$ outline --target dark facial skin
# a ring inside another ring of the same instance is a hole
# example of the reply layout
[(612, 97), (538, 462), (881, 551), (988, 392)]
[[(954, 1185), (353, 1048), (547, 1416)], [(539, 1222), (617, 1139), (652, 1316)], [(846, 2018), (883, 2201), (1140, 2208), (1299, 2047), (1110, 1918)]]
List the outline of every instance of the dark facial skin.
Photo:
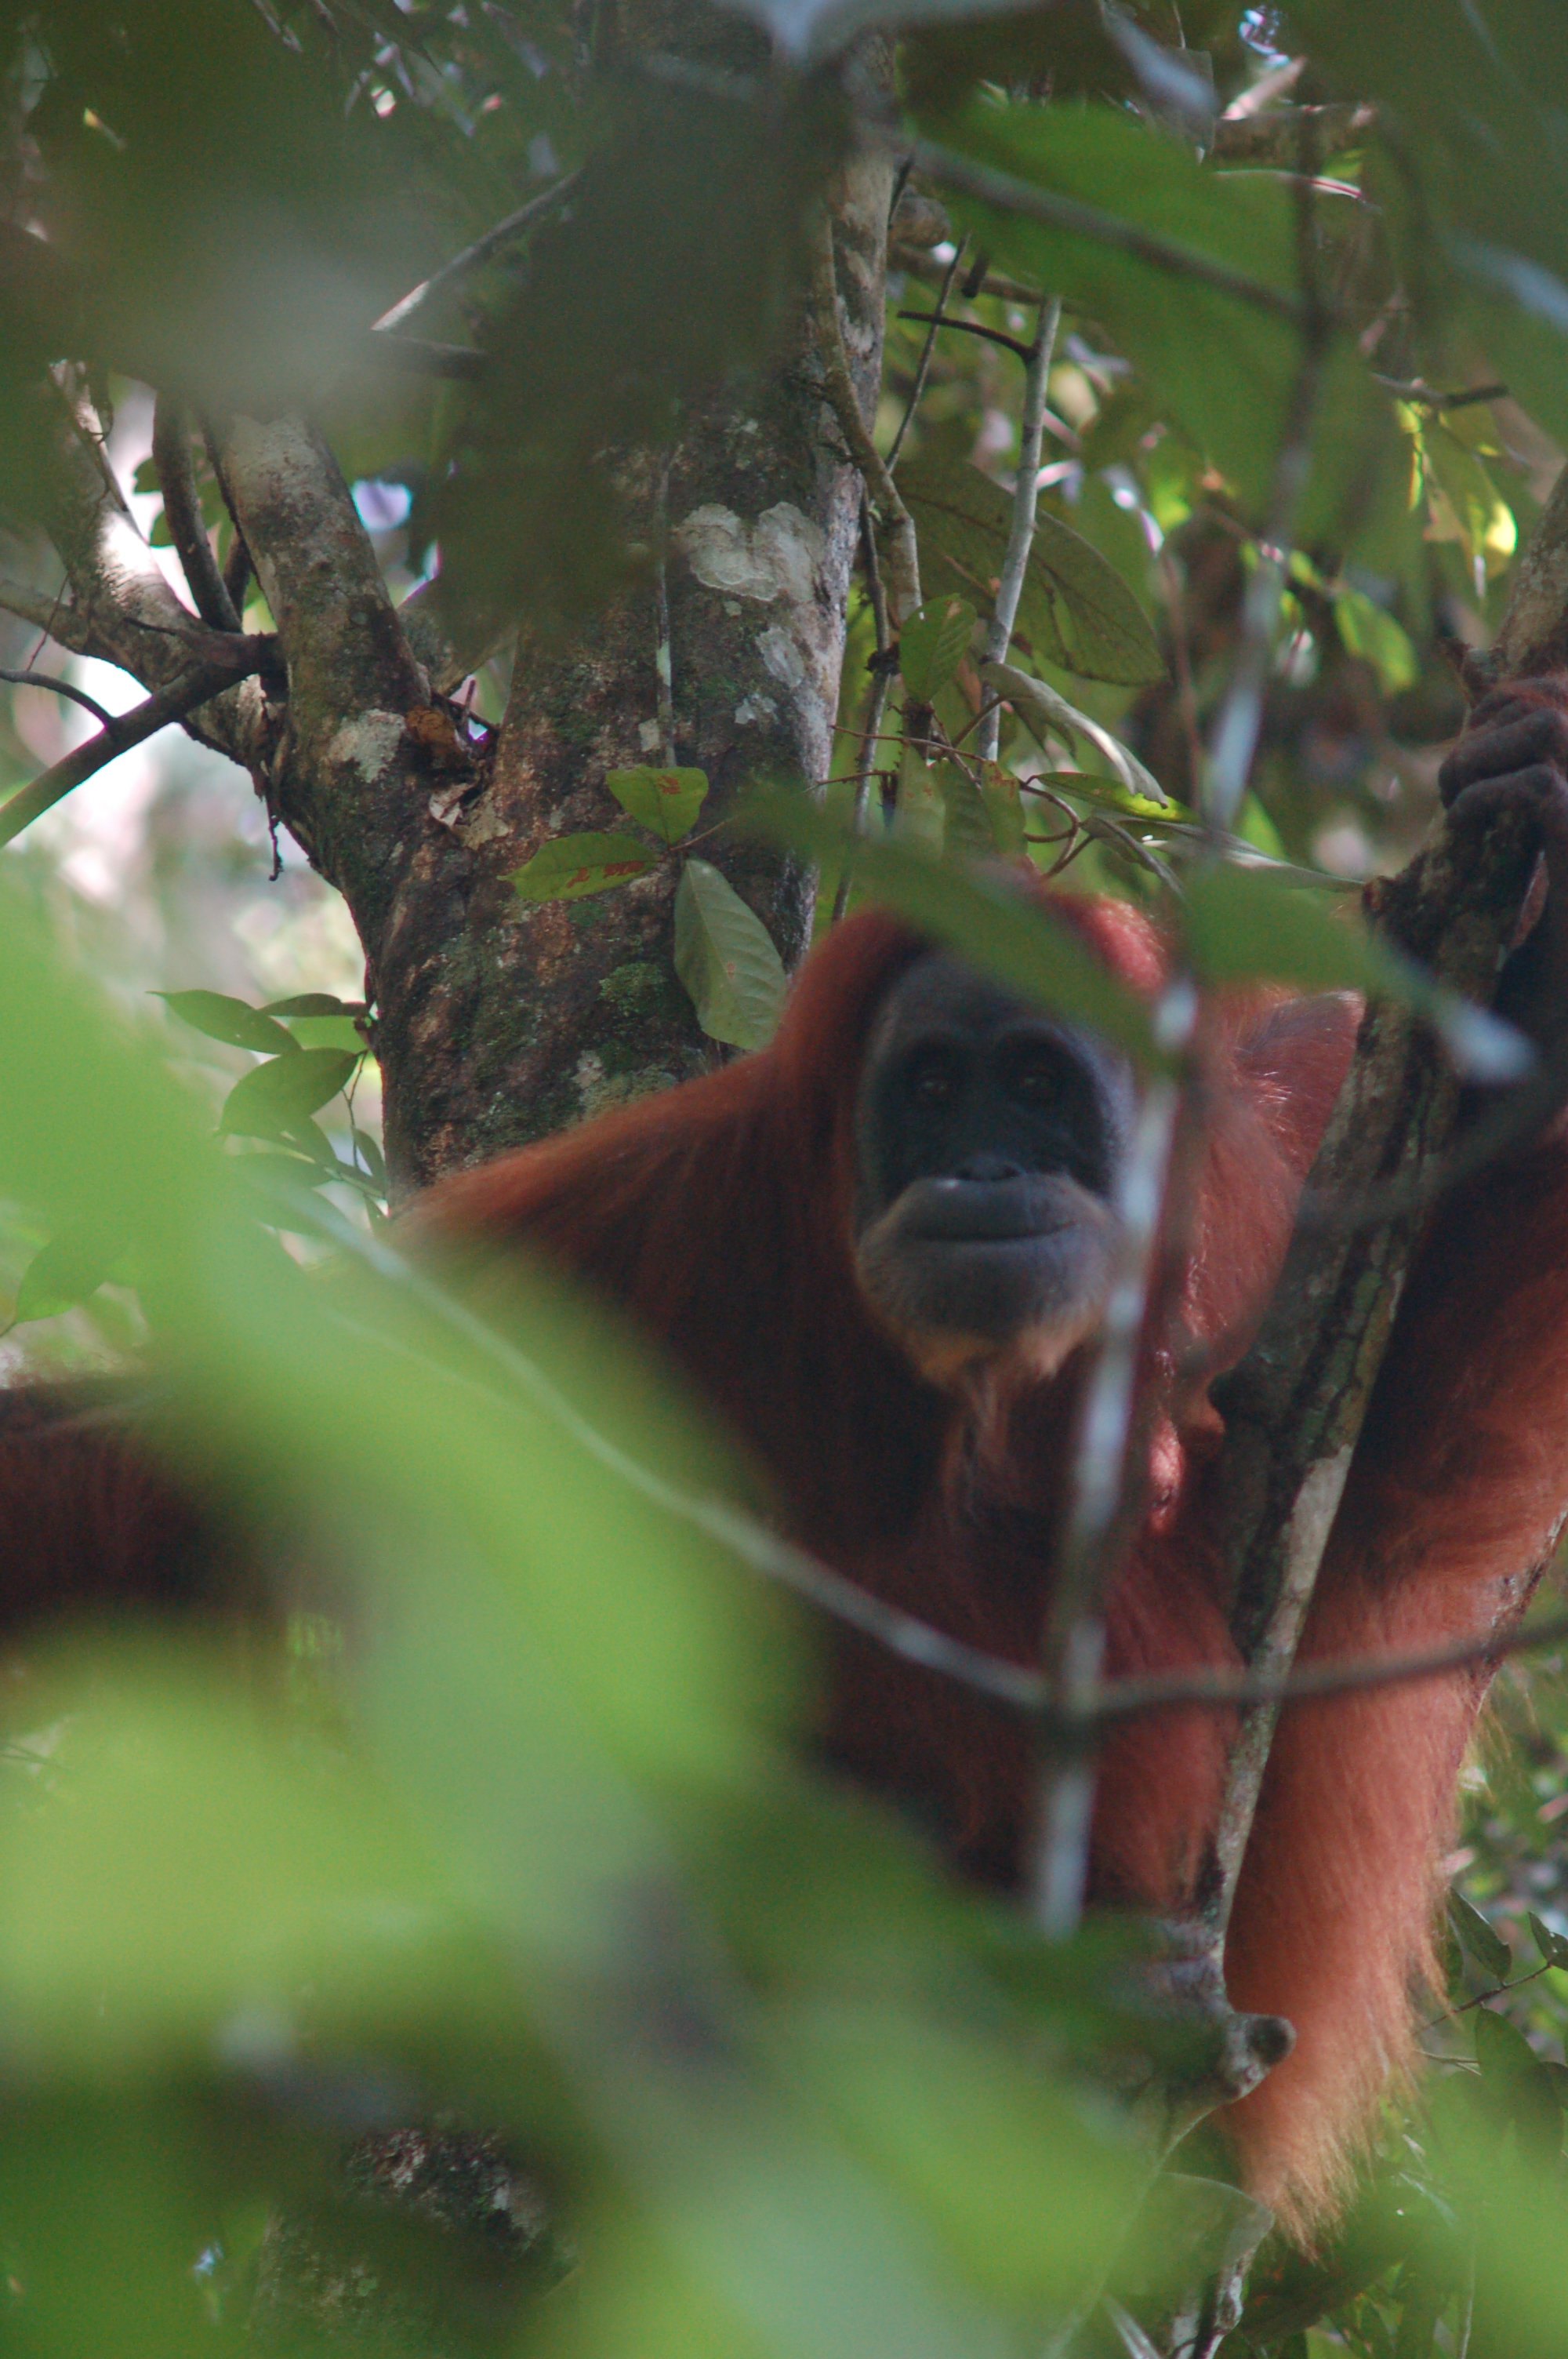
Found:
[(989, 984), (954, 957), (933, 951), (913, 964), (882, 1005), (869, 1042), (858, 1110), (857, 1269), (869, 1302), (925, 1374), (946, 1384), (976, 1364), (1019, 1349), (1048, 1374), (1098, 1322), (1109, 1278), (1117, 1230), (1110, 1201), (1132, 1114), (1131, 1082), (1124, 1063), (1096, 1042)]

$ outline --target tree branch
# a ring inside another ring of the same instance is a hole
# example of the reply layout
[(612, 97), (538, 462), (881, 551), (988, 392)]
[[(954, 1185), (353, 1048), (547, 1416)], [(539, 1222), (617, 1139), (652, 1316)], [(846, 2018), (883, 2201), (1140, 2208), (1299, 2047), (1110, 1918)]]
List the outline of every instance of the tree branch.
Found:
[(198, 663), (125, 714), (105, 718), (105, 727), (38, 777), (0, 807), (0, 847), (13, 841), (27, 825), (114, 759), (173, 722), (184, 720), (192, 711), (232, 685), (238, 671), (255, 673), (273, 654), (270, 641), (236, 639), (234, 660)]
[(573, 171), (493, 225), (404, 297), (374, 322), (372, 333), (384, 334), (404, 329), (414, 315), (460, 278), (472, 272), (505, 245), (514, 243), (557, 206), (580, 178), (580, 171)]
[(1304, 135), (1321, 158), (1359, 144), (1376, 129), (1377, 109), (1366, 102), (1336, 102), (1317, 105), (1273, 107), (1254, 115), (1222, 115), (1215, 125), (1212, 153), (1217, 161), (1276, 166), (1288, 170), (1296, 168)]
[[(1021, 410), (1020, 451), (1014, 484), (1009, 538), (991, 616), (982, 643), (982, 662), (1001, 663), (1007, 658), (1034, 539), (1038, 498), (1038, 483), (1050, 371), (1062, 310), (1061, 298), (1053, 296), (1041, 302), (1034, 336), (1026, 352), (1024, 386)], [(1000, 707), (997, 704), (982, 719), (977, 738), (977, 753), (982, 761), (995, 761), (998, 753)]]
[(222, 480), (276, 626), (288, 682), (289, 729), (286, 757), (272, 774), (273, 807), (328, 878), (345, 893), (368, 956), (373, 957), (395, 893), (395, 849), (407, 838), (412, 810), (405, 718), (427, 701), (428, 688), (387, 593), (371, 541), (331, 452), (314, 428), (296, 415), (264, 420), (232, 416), (217, 430), (216, 446)]
[(864, 421), (849, 370), (838, 315), (838, 297), (833, 251), (833, 220), (826, 209), (819, 210), (811, 252), (814, 321), (824, 375), (824, 389), (871, 498), (891, 528), (890, 603), (894, 623), (900, 625), (921, 605), (917, 540), (914, 523)]
[[(1354, 1231), (1299, 1225), (1262, 1327), (1245, 1360), (1213, 1389), (1227, 1427), (1221, 1465), (1236, 1633), (1252, 1669), (1267, 1676), (1288, 1668), (1422, 1223), (1414, 1210)], [(1392, 1186), (1419, 1205), (1428, 1173), (1453, 1135), (1459, 1085), (1408, 1009), (1376, 1002), (1364, 1020), (1353, 1061), (1308, 1183), (1312, 1200), (1357, 1202)], [(1538, 846), (1527, 813), (1500, 817), (1479, 846), (1444, 821), (1409, 868), (1368, 897), (1374, 916), (1448, 988), (1487, 1005), (1534, 869)], [(1524, 558), (1493, 655), (1476, 669), (1496, 677), (1552, 669), (1568, 650), (1568, 485), (1561, 479)], [(1264, 1702), (1249, 1713), (1238, 1744), (1203, 1911), (1212, 1939), (1222, 1939), (1246, 1844), (1277, 1707)]]
[(242, 624), (216, 560), (201, 514), (190, 447), (192, 427), (189, 411), (177, 400), (160, 393), (155, 408), (152, 455), (163, 494), (165, 520), (198, 614), (214, 629), (238, 633)]

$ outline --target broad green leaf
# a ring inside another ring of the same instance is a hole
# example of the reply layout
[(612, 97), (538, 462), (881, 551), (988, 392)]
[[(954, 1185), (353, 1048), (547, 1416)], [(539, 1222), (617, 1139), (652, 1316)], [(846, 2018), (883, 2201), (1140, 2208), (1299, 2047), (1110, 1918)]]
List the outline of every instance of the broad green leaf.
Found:
[(957, 672), (958, 666), (969, 646), (977, 618), (975, 606), (955, 595), (928, 602), (903, 623), (899, 638), (899, 667), (910, 696), (919, 704), (929, 705)]
[[(1131, 589), (1087, 540), (1044, 509), (1039, 515), (1016, 627), (1035, 655), (1078, 676), (1132, 685), (1162, 679), (1166, 672), (1153, 629)], [(1011, 500), (1003, 488), (967, 462), (932, 458), (912, 462), (901, 471), (900, 488), (919, 527), (923, 572), (942, 589), (991, 608), (1011, 528)], [(928, 600), (925, 614), (940, 602)]]
[(1332, 603), (1336, 625), (1342, 642), (1349, 653), (1361, 657), (1374, 668), (1383, 692), (1390, 696), (1413, 685), (1420, 676), (1420, 661), (1408, 636), (1395, 617), (1361, 592), (1346, 586), (1336, 592)]
[(672, 846), (686, 835), (693, 824), (709, 788), (706, 772), (698, 768), (657, 768), (643, 766), (607, 772), (605, 784), (629, 815)]
[(1486, 2006), (1474, 2012), (1474, 2032), (1476, 2059), (1487, 2091), (1494, 2097), (1513, 2131), (1522, 2158), (1543, 2164), (1553, 2164), (1562, 2152), (1563, 2115), (1558, 2094), (1558, 2084), (1519, 2028), (1504, 2016)]
[(788, 983), (776, 948), (763, 925), (719, 871), (708, 863), (693, 857), (685, 863), (675, 906), (675, 966), (696, 1007), (699, 1024), (709, 1037), (745, 1049), (762, 1048), (773, 1036)]
[(70, 1230), (49, 1240), (30, 1261), (20, 1278), (13, 1317), (16, 1324), (49, 1317), (85, 1302), (109, 1277), (117, 1256), (98, 1238), (80, 1230)]
[(346, 1002), (333, 995), (319, 992), (296, 995), (266, 1004), (261, 1012), (269, 1016), (294, 1018), (320, 1018), (341, 1016), (352, 1019), (363, 1016), (367, 1011), (363, 1001)]
[(649, 872), (656, 856), (628, 834), (587, 832), (549, 839), (511, 878), (515, 891), (524, 900), (540, 902), (579, 897), (615, 886)]
[(202, 989), (174, 993), (156, 993), (180, 1020), (203, 1035), (234, 1046), (271, 1056), (298, 1047), (292, 1035), (272, 1015), (229, 995)]
[(1504, 571), (1514, 552), (1518, 529), (1511, 511), (1501, 498), (1483, 460), (1437, 420), (1423, 426), (1421, 448), (1430, 494), (1433, 494), (1433, 526), (1448, 528), (1458, 538), (1469, 561), (1491, 576)]
[(1448, 1920), (1465, 1952), (1494, 1980), (1507, 1980), (1512, 1970), (1512, 1952), (1508, 1943), (1490, 1923), (1456, 1888), (1450, 1888), (1446, 1903)]
[(354, 1054), (330, 1049), (295, 1049), (291, 1056), (274, 1058), (242, 1077), (229, 1094), (220, 1114), (220, 1128), (233, 1135), (276, 1138), (316, 1112), (340, 1092), (351, 1077), (358, 1061)]

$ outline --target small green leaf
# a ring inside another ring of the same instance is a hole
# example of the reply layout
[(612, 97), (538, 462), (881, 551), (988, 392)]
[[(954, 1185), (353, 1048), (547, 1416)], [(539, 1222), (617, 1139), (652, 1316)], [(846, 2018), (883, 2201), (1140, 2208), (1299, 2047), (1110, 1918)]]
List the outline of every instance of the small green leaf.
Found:
[(1529, 1924), (1541, 1955), (1548, 1965), (1558, 1968), (1568, 1968), (1568, 1938), (1554, 1932), (1535, 1912), (1527, 1912)]
[(1545, 2164), (1554, 2161), (1562, 2150), (1563, 2121), (1557, 2084), (1518, 2027), (1499, 2013), (1483, 2007), (1476, 2012), (1474, 2032), (1476, 2059), (1487, 2091), (1498, 2101), (1502, 2115), (1513, 2128), (1520, 2155)]
[(975, 606), (959, 597), (946, 596), (927, 602), (903, 624), (899, 639), (899, 669), (912, 699), (922, 704), (930, 704), (954, 677), (969, 645), (978, 617)]
[(627, 814), (672, 846), (688, 832), (708, 791), (708, 775), (699, 768), (660, 768), (640, 766), (608, 772), (605, 783)]
[(511, 874), (514, 891), (524, 900), (539, 902), (579, 897), (615, 886), (646, 873), (654, 864), (654, 855), (630, 836), (619, 833), (581, 833), (549, 839), (523, 867)]
[(776, 1027), (786, 988), (786, 978), (777, 950), (762, 924), (715, 866), (694, 857), (685, 862), (675, 906), (675, 966), (694, 1004), (701, 1027), (711, 1038), (748, 1049), (765, 1046)]
[(1495, 1980), (1506, 1980), (1512, 1969), (1512, 1952), (1508, 1944), (1487, 1919), (1461, 1893), (1451, 1887), (1447, 1897), (1448, 1919), (1461, 1945), (1476, 1964)]
[(1420, 662), (1410, 638), (1397, 620), (1361, 592), (1347, 588), (1339, 591), (1332, 604), (1339, 638), (1350, 654), (1362, 658), (1375, 669), (1384, 695), (1392, 695), (1413, 685), (1420, 675)]
[(12, 1320), (16, 1324), (49, 1317), (85, 1302), (110, 1276), (115, 1254), (100, 1241), (74, 1229), (49, 1240), (28, 1263), (19, 1285)]
[(296, 995), (267, 1004), (261, 1012), (274, 1017), (304, 1018), (343, 1016), (351, 1019), (366, 1015), (366, 1004), (362, 1001), (349, 1002), (329, 994), (317, 992)]
[(289, 1056), (274, 1058), (242, 1077), (230, 1093), (220, 1115), (220, 1129), (232, 1135), (274, 1138), (283, 1137), (340, 1092), (351, 1075), (359, 1060), (346, 1051), (326, 1049), (294, 1049)]
[(1421, 447), (1435, 527), (1448, 528), (1446, 537), (1457, 537), (1470, 563), (1479, 564), (1489, 578), (1504, 570), (1514, 552), (1518, 527), (1512, 512), (1498, 492), (1484, 462), (1439, 421), (1423, 424)]
[(351, 1130), (352, 1141), (373, 1181), (381, 1194), (387, 1193), (388, 1176), (381, 1145), (373, 1135), (354, 1125)]
[(295, 1049), (298, 1043), (273, 1016), (230, 995), (203, 990), (155, 993), (180, 1020), (201, 1034), (231, 1045), (269, 1055)]

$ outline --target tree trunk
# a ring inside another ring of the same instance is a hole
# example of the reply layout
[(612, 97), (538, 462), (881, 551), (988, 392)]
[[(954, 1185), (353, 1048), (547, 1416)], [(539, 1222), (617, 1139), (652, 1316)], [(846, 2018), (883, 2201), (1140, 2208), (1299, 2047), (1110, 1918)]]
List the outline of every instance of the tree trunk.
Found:
[[(395, 955), (375, 957), (390, 1162), (401, 1180), (418, 1183), (701, 1071), (713, 1056), (673, 969), (674, 860), (624, 886), (572, 901), (524, 903), (508, 878), (547, 836), (611, 827), (623, 816), (603, 783), (608, 769), (659, 761), (657, 592), (652, 582), (620, 602), (566, 647), (520, 646), (492, 774), (479, 796), (420, 828), (402, 878)], [(860, 481), (820, 394), (820, 367), (804, 313), (784, 359), (766, 380), (717, 394), (691, 417), (668, 463), (666, 568), (676, 762), (708, 773), (702, 850), (764, 922), (787, 968), (803, 955), (812, 930), (814, 878), (795, 856), (722, 828), (758, 781), (822, 782), (827, 772), (860, 506)], [(873, 156), (843, 173), (833, 209), (845, 335), (868, 412), (880, 379), (889, 164)], [(652, 537), (656, 530), (658, 457), (639, 452), (626, 469)]]

